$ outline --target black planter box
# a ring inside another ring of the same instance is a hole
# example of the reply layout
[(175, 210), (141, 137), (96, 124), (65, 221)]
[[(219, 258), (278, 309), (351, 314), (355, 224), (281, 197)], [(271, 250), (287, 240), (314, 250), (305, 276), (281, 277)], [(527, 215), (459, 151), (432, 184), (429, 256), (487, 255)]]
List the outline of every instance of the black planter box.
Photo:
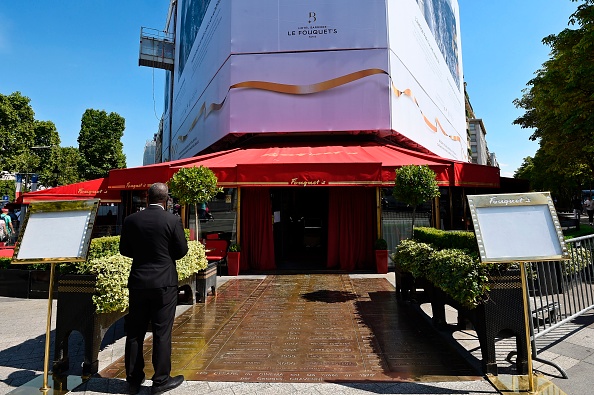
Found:
[(49, 295), (49, 286), (50, 270), (40, 270), (18, 269), (8, 268), (10, 269), (0, 269), (0, 296), (11, 297), (35, 299), (47, 299)]
[(197, 292), (196, 294), (197, 302), (205, 303), (209, 291), (212, 291), (212, 296), (216, 295), (217, 277), (217, 269), (218, 265), (217, 262), (212, 262), (208, 264), (207, 268), (196, 273), (196, 288)]
[(58, 281), (58, 292), (59, 296), (57, 306), (54, 357), (52, 372), (57, 374), (61, 374), (69, 370), (68, 339), (72, 331), (76, 330), (83, 336), (85, 349), (83, 367), (83, 376), (91, 375), (98, 372), (98, 356), (102, 339), (111, 325), (127, 314), (125, 312), (103, 313), (96, 313), (92, 298), (96, 291), (96, 275), (61, 275)]
[[(127, 311), (123, 312), (97, 313), (92, 298), (96, 293), (96, 275), (85, 275), (69, 274), (60, 276), (58, 282), (58, 301), (57, 306), (53, 373), (62, 374), (69, 370), (68, 339), (73, 330), (79, 331), (84, 340), (84, 346), (83, 377), (97, 373), (99, 369), (98, 362), (98, 357), (101, 344), (103, 338), (111, 326), (127, 314)], [(178, 304), (194, 304), (195, 287), (196, 281), (195, 274), (183, 280), (179, 281), (179, 290), (184, 292), (178, 293)]]
[(520, 270), (511, 270), (491, 277), (489, 283), (490, 289), (487, 301), (472, 309), (466, 308), (439, 289), (435, 287), (430, 291), (430, 296), (433, 314), (433, 322), (438, 328), (443, 329), (445, 325), (445, 304), (449, 305), (458, 311), (458, 325), (463, 327), (466, 320), (471, 322), (477, 334), (480, 343), (482, 358), (483, 373), (497, 375), (498, 371), (496, 360), (495, 343), (496, 338), (515, 337), (517, 352), (516, 368), (518, 375), (527, 374), (528, 370), (526, 332), (524, 317), (523, 298), (520, 274)]

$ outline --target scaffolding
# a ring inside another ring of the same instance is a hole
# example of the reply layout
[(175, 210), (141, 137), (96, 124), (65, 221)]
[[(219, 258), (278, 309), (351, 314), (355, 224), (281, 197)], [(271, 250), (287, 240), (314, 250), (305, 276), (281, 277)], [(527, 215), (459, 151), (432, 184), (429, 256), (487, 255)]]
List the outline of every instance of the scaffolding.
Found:
[(144, 66), (163, 69), (172, 71), (174, 66), (174, 39), (173, 34), (151, 28), (141, 27), (140, 40), (139, 65)]

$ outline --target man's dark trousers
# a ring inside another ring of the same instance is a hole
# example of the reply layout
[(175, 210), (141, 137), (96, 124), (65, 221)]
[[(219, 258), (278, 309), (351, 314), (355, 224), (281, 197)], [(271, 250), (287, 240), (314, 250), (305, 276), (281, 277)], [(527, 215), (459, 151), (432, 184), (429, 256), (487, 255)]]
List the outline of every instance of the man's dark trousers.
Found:
[[(172, 350), (172, 329), (175, 316), (178, 288), (173, 286), (159, 288), (145, 289), (129, 289), (130, 312), (126, 317), (127, 337), (126, 341), (125, 364), (129, 369), (127, 381), (133, 383), (141, 383), (144, 378), (144, 368), (143, 343), (150, 320), (152, 322), (153, 340), (161, 338), (159, 342), (153, 343), (152, 362), (155, 373), (153, 377), (153, 385), (160, 385), (168, 380), (171, 369), (170, 357)], [(161, 323), (159, 326), (154, 323)]]

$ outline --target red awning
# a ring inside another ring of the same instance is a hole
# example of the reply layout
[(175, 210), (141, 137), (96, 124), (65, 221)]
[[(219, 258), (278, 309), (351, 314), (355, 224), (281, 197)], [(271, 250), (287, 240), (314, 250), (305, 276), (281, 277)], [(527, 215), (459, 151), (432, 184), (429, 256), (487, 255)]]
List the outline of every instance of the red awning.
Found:
[(119, 191), (112, 191), (108, 190), (108, 178), (100, 178), (92, 180), (51, 188), (41, 190), (33, 192), (29, 192), (22, 195), (22, 204), (28, 204), (35, 201), (79, 200), (95, 198), (99, 198), (101, 203), (119, 203), (121, 199)]
[[(397, 147), (368, 142), (369, 143), (333, 145), (307, 145), (257, 146), (226, 151), (175, 161), (135, 168), (112, 170), (109, 176), (109, 189), (147, 189), (153, 182), (166, 182), (180, 168), (200, 165), (208, 167), (216, 174), (220, 186), (228, 187), (243, 186), (348, 186), (355, 185), (372, 186), (393, 185), (396, 169), (405, 165), (427, 165), (436, 173), (439, 186), (454, 186), (497, 187), (499, 182), (499, 169), (454, 161)], [(470, 165), (471, 169), (466, 172), (466, 165)]]
[(195, 163), (198, 161), (227, 153), (233, 151), (223, 151), (218, 153), (189, 158), (173, 161), (138, 167), (111, 170), (109, 173), (109, 183), (108, 188), (111, 190), (147, 190), (153, 183), (160, 182), (165, 182), (169, 180), (172, 174), (171, 169), (172, 166), (180, 166), (187, 163)]
[(454, 186), (469, 187), (500, 188), (500, 169), (497, 167), (487, 166), (470, 163), (460, 162), (455, 162), (453, 167), (454, 173)]
[(425, 155), (393, 147), (367, 143), (368, 144), (338, 145), (263, 147), (256, 147), (231, 151), (216, 157), (171, 167), (172, 174), (179, 168), (198, 165), (207, 166), (216, 173), (221, 186), (321, 186), (382, 185), (393, 181), (396, 168), (407, 164), (429, 165), (437, 174), (438, 182), (443, 185), (450, 185), (448, 168), (452, 165), (439, 157), (432, 161)]

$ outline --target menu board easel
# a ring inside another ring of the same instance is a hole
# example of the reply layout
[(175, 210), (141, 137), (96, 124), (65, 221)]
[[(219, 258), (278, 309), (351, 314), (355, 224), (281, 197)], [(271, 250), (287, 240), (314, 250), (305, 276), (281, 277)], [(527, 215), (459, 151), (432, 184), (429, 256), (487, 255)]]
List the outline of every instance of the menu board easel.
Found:
[(48, 385), (49, 358), (54, 276), (56, 264), (67, 262), (82, 262), (87, 260), (88, 253), (92, 230), (99, 204), (99, 199), (89, 199), (70, 201), (46, 201), (32, 202), (25, 217), (11, 263), (16, 264), (50, 264), (50, 272), (47, 315), (44, 367), (41, 386), (38, 387), (39, 377), (10, 392), (14, 395), (27, 394), (62, 394), (82, 383), (82, 377), (54, 377), (54, 388)]
[[(564, 241), (563, 234), (552, 199), (549, 192), (534, 192), (530, 193), (481, 195), (467, 195), (479, 251), (481, 262), (486, 263), (516, 263), (520, 264), (525, 320), (528, 366), (528, 390), (530, 394), (540, 393), (535, 388), (535, 383), (533, 373), (527, 288), (525, 262), (568, 260), (568, 252)], [(544, 387), (549, 387), (553, 385), (549, 382)]]

